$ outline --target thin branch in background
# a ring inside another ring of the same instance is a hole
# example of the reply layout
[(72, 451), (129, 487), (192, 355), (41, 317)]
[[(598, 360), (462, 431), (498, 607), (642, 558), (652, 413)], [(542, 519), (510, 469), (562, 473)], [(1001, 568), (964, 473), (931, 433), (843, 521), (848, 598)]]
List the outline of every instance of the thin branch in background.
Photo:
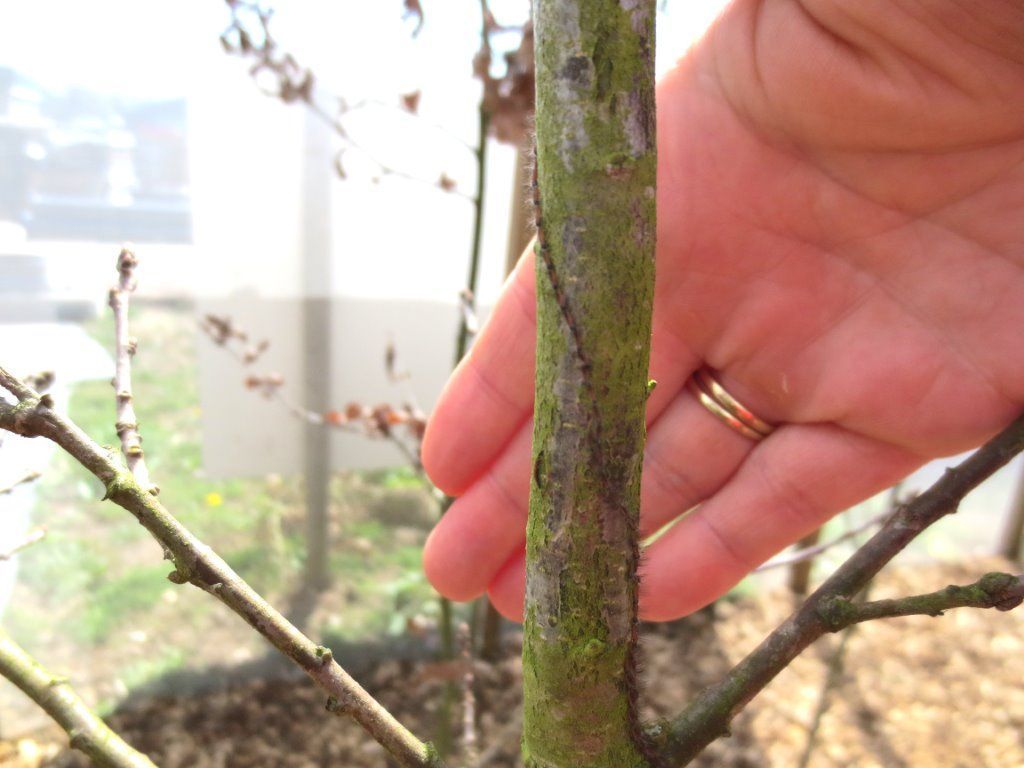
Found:
[[(230, 23), (219, 39), (226, 53), (252, 60), (249, 73), (263, 93), (286, 104), (303, 103), (329, 126), (345, 145), (336, 155), (335, 166), (340, 178), (346, 178), (344, 156), (347, 151), (356, 151), (368, 158), (378, 169), (378, 177), (393, 176), (424, 185), (472, 201), (472, 197), (460, 191), (445, 173), (434, 179), (426, 179), (390, 166), (352, 138), (344, 123), (345, 116), (359, 109), (380, 102), (364, 101), (351, 105), (340, 97), (319, 92), (318, 79), (311, 69), (300, 64), (294, 55), (282, 49), (269, 28), (274, 10), (263, 2), (244, 0), (225, 0), (231, 15)], [(408, 114), (416, 114), (418, 99), (410, 101), (409, 94), (404, 94), (396, 108)], [(407, 9), (418, 15), (422, 24), (422, 9)], [(447, 134), (447, 130), (433, 125)]]
[(462, 749), (464, 760), (469, 763), (475, 763), (479, 758), (479, 750), (476, 726), (476, 701), (474, 693), (474, 673), (471, 636), (468, 624), (461, 622), (459, 629), (459, 638), (464, 668), (462, 679), (463, 689)]
[[(854, 624), (844, 631), (837, 646), (829, 657), (826, 675), (807, 734), (804, 751), (798, 768), (808, 768), (815, 749), (824, 717), (832, 703), (834, 697), (839, 690), (843, 681), (847, 648), (858, 626)], [(879, 516), (883, 521), (898, 511), (901, 500), (902, 481), (889, 490), (886, 512)], [(868, 601), (875, 580), (870, 580), (856, 597), (857, 601), (861, 603)], [(861, 526), (847, 530), (847, 536), (858, 536), (865, 528)], [(859, 546), (863, 542), (859, 540), (855, 543)]]
[(480, 325), (475, 306), (475, 296), (469, 288), (465, 288), (459, 292), (459, 300), (462, 313), (462, 322), (470, 341), (478, 334)]
[[(845, 653), (857, 626), (851, 626), (843, 633), (837, 646), (828, 659), (826, 678), (819, 695), (812, 720), (808, 730), (805, 746), (798, 768), (808, 768), (816, 746), (821, 724), (826, 713), (832, 701), (833, 695), (839, 689), (844, 673)], [(871, 586), (870, 582), (865, 590), (865, 596)]]
[[(498, 77), (491, 75), (491, 50), (489, 42), (481, 48), (474, 60), (474, 73), (483, 83), (482, 106), (490, 116), (490, 131), (498, 141), (520, 147), (526, 144), (530, 133), (534, 110), (535, 92), (534, 34), (532, 21), (528, 21), (518, 30), (521, 36), (519, 45), (516, 50), (505, 54), (505, 71)], [(485, 0), (483, 4), (484, 10), (485, 36), (487, 40), (494, 34), (508, 31), (513, 28), (497, 24)]]
[(759, 573), (778, 568), (785, 567), (812, 559), (840, 544), (845, 542), (868, 530), (884, 524), (894, 513), (891, 509), (869, 519), (828, 541), (809, 547), (793, 551), (772, 559), (755, 568), (752, 572)]
[(404, 18), (414, 18), (416, 21), (416, 26), (412, 33), (414, 37), (418, 36), (424, 24), (424, 13), (421, 5), (420, 0), (404, 0)]
[(40, 472), (34, 471), (29, 473), (7, 486), (0, 489), (0, 495), (4, 495), (12, 493), (17, 487), (34, 482), (42, 476)]
[(115, 337), (115, 373), (114, 384), (116, 403), (116, 429), (128, 467), (140, 485), (155, 495), (159, 492), (158, 486), (151, 482), (145, 460), (133, 400), (131, 373), (131, 359), (137, 351), (137, 340), (129, 334), (128, 315), (131, 295), (136, 289), (135, 269), (138, 263), (137, 258), (129, 247), (123, 247), (117, 259), (118, 283), (109, 291), (109, 303), (114, 315)]
[(71, 747), (82, 752), (99, 768), (156, 768), (154, 763), (126, 743), (94, 714), (66, 680), (46, 670), (4, 632), (0, 631), (0, 673), (20, 689), (62, 727), (69, 736)]
[[(305, 423), (321, 425), (350, 433), (388, 440), (397, 447), (414, 470), (422, 475), (419, 448), (426, 426), (427, 417), (413, 402), (406, 402), (397, 408), (385, 403), (370, 407), (351, 401), (343, 409), (318, 413), (289, 398), (285, 389), (286, 378), (279, 372), (251, 374), (244, 379), (244, 386), (270, 400), (279, 402), (293, 417)], [(253, 341), (252, 337), (230, 317), (206, 314), (200, 322), (200, 327), (216, 345), (228, 351), (245, 367), (258, 362), (271, 345), (268, 340)], [(396, 428), (404, 428), (412, 446), (397, 432)]]
[(385, 373), (389, 381), (393, 384), (408, 381), (411, 377), (411, 373), (406, 369), (399, 371), (397, 364), (398, 358), (397, 349), (393, 339), (389, 336), (385, 349), (384, 361)]
[[(211, 314), (206, 314), (200, 322), (201, 329), (219, 346), (225, 347), (238, 357), (243, 364), (250, 365), (258, 361), (269, 348), (270, 344), (269, 340), (263, 339), (255, 342), (251, 341), (248, 332), (238, 327), (230, 317)], [(231, 342), (238, 342), (241, 346), (240, 350), (233, 346)]]
[(216, 598), (240, 616), (284, 655), (292, 660), (329, 695), (328, 709), (337, 714), (351, 716), (403, 766), (414, 768), (437, 768), (443, 764), (435, 750), (415, 737), (353, 679), (334, 659), (330, 650), (314, 643), (257, 593), (216, 554), (178, 521), (147, 488), (72, 422), (54, 412), (51, 398), (37, 393), (0, 366), (0, 386), (15, 395), (19, 402), (14, 405), (0, 400), (0, 428), (27, 437), (44, 437), (56, 443), (94, 475), (106, 487), (106, 498), (130, 512), (164, 547), (166, 557), (174, 563), (174, 570), (167, 578), (177, 584), (190, 583)]
[(927, 595), (855, 605), (851, 600), (890, 561), (929, 526), (956, 510), (965, 496), (1024, 449), (1024, 416), (1020, 416), (999, 434), (954, 468), (947, 469), (942, 478), (918, 497), (900, 506), (897, 512), (788, 618), (718, 683), (704, 690), (677, 716), (648, 730), (650, 736), (659, 746), (666, 763), (685, 766), (711, 742), (728, 732), (729, 723), (767, 684), (799, 654), (822, 635), (870, 619), (923, 613), (934, 616), (952, 607), (993, 607), (1004, 611), (1016, 606), (1024, 595), (1024, 586), (1019, 577), (998, 573), (988, 574), (974, 584), (964, 587), (952, 587)]
[(5, 551), (0, 552), (0, 561), (7, 561), (12, 559), (15, 555), (33, 545), (43, 540), (47, 534), (47, 530), (42, 527), (36, 527), (28, 532), (22, 540)]

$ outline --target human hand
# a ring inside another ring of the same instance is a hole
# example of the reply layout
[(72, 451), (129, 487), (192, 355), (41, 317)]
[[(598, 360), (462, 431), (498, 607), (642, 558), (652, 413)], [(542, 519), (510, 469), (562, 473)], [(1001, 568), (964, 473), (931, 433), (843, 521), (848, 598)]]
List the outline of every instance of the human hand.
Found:
[[(991, 0), (972, 4), (878, 0), (738, 0), (658, 88), (659, 217), (651, 376), (659, 383), (649, 402), (641, 507), (642, 536), (650, 535), (685, 511), (700, 505), (647, 549), (642, 565), (640, 616), (662, 621), (689, 613), (721, 595), (755, 566), (843, 509), (885, 488), (929, 459), (974, 447), (1002, 427), (1024, 407), (1024, 14), (1018, 4)], [(458, 497), (425, 546), (424, 567), (435, 588), (455, 600), (471, 599), (486, 590), (501, 613), (521, 620), (533, 405), (534, 289), (533, 256), (523, 257), (470, 355), (459, 365), (435, 410), (423, 444), (423, 462), (438, 487)], [(779, 429), (757, 444), (708, 414), (685, 387), (686, 380), (703, 364), (715, 369), (727, 390)]]

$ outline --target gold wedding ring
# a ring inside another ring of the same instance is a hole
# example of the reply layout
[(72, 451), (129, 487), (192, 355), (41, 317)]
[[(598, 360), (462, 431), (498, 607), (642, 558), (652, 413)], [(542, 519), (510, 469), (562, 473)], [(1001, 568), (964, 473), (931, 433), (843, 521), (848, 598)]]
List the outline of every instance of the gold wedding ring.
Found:
[(774, 426), (758, 417), (729, 393), (724, 388), (707, 367), (702, 367), (687, 382), (688, 387), (702, 405), (718, 419), (742, 435), (755, 441), (760, 441), (774, 430)]

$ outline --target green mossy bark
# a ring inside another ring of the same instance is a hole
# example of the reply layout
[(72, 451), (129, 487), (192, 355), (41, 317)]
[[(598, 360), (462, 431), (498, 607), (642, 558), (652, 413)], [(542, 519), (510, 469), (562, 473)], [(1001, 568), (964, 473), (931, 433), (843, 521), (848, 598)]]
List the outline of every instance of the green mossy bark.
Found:
[(65, 680), (47, 671), (5, 633), (0, 630), (0, 674), (19, 688), (35, 702), (67, 732), (72, 747), (84, 753), (99, 768), (157, 768), (144, 754), (134, 750), (93, 713)]
[(636, 620), (639, 498), (653, 290), (656, 174), (653, 59), (654, 0), (538, 0), (535, 4), (537, 72), (537, 139), (542, 228), (537, 266), (538, 306), (537, 377), (532, 485), (528, 531), (526, 618), (524, 654), (524, 757), (527, 765), (548, 768), (624, 768), (648, 765), (636, 720), (634, 666)]

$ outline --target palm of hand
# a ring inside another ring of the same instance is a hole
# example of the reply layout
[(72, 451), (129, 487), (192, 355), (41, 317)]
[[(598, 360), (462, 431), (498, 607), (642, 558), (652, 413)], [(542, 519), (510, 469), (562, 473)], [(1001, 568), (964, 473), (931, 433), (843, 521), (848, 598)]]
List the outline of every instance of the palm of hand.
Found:
[[(993, 119), (975, 120), (975, 135), (950, 118), (961, 110), (1000, 117), (1001, 103), (984, 95), (965, 105), (960, 90), (925, 81), (936, 120), (911, 114), (923, 83), (913, 77), (899, 99), (872, 95), (869, 77), (793, 3), (738, 2), (714, 31), (659, 88), (659, 243), (651, 374), (659, 384), (650, 402), (642, 497), (642, 533), (650, 534), (688, 509), (701, 504), (648, 549), (643, 564), (641, 615), (666, 620), (694, 610), (725, 591), (754, 566), (838, 512), (893, 483), (929, 458), (975, 446), (1010, 420), (1024, 404), (1024, 222), (1017, 211), (1024, 200), (1024, 119), (1015, 134)], [(441, 592), (462, 600), (486, 590), (506, 615), (521, 616), (532, 399), (533, 268), (525, 258), (471, 355), (463, 362), (438, 405), (424, 444), (424, 463), (440, 487), (461, 496), (434, 532), (424, 553), (427, 573)], [(725, 386), (758, 414), (783, 426), (757, 445), (719, 423), (684, 389), (687, 378), (704, 363), (717, 370)], [(829, 89), (800, 88), (808, 67), (787, 51), (808, 55), (808, 45), (819, 45), (817, 64), (833, 73)], [(777, 29), (792, 37), (757, 58), (757, 34)], [(860, 128), (862, 110), (885, 112), (884, 128)]]

